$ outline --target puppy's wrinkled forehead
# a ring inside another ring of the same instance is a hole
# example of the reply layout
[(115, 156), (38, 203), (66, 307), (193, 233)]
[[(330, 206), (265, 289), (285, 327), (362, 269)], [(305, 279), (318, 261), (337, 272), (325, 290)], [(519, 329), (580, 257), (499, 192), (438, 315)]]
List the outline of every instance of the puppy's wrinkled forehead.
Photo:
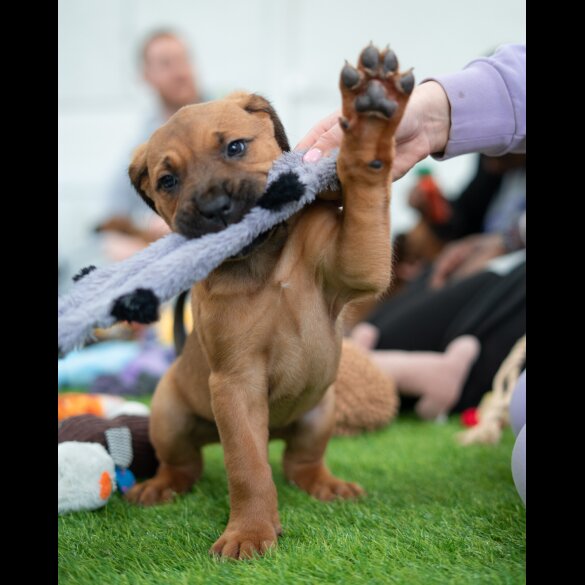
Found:
[(188, 149), (192, 155), (202, 155), (207, 149), (211, 150), (229, 140), (244, 137), (248, 139), (270, 139), (272, 130), (270, 120), (263, 117), (251, 115), (236, 104), (229, 102), (212, 102), (205, 104), (198, 104), (184, 107), (152, 135), (149, 145), (154, 153), (159, 149), (178, 147)]
[(153, 165), (169, 163), (174, 158), (193, 161), (205, 157), (220, 158), (223, 147), (235, 140), (243, 139), (252, 146), (256, 141), (257, 146), (277, 143), (281, 150), (290, 150), (280, 122), (267, 102), (258, 96), (242, 93), (235, 93), (222, 100), (186, 106), (182, 108), (152, 135), (148, 145), (147, 164), (153, 170)]

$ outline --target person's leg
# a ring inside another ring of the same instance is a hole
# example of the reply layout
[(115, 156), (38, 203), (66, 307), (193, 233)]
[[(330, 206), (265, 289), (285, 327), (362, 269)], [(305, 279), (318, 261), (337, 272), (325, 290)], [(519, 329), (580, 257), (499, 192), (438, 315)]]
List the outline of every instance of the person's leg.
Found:
[(494, 378), (498, 369), (510, 352), (513, 346), (526, 331), (526, 312), (525, 307), (519, 307), (515, 314), (510, 314), (507, 320), (502, 322), (500, 326), (482, 335), (476, 335), (480, 340), (482, 349), (480, 357), (472, 367), (462, 389), (459, 400), (453, 407), (453, 412), (461, 412), (468, 408), (477, 406), (485, 393), (491, 390)]
[[(488, 290), (500, 277), (491, 273), (481, 273), (472, 277), (447, 286), (439, 290), (429, 289), (426, 283), (428, 274), (419, 279), (403, 292), (384, 302), (362, 323), (357, 325), (352, 332), (352, 340), (365, 349), (435, 352), (443, 352), (448, 344), (443, 344), (445, 332), (465, 305)], [(398, 384), (401, 395), (401, 412), (412, 410), (423, 392), (417, 395), (405, 394)], [(461, 365), (462, 371), (468, 372), (473, 359), (469, 357), (469, 361)], [(456, 393), (462, 392), (460, 386)], [(445, 396), (444, 391), (438, 394)], [(448, 391), (452, 397), (454, 392)]]
[[(489, 272), (483, 272), (448, 285), (438, 290), (421, 287), (409, 294), (407, 290), (382, 304), (366, 321), (379, 329), (380, 333), (375, 349), (396, 349), (408, 351), (444, 351), (448, 343), (444, 342), (445, 334), (464, 307), (483, 295), (501, 277)], [(448, 341), (454, 340), (457, 335)]]
[(492, 286), (482, 295), (465, 305), (457, 317), (446, 331), (442, 342), (445, 346), (458, 336), (470, 334), (478, 338), (481, 343), (482, 350), (479, 358), (472, 368), (462, 390), (459, 401), (454, 405), (453, 412), (460, 412), (470, 407), (477, 406), (484, 394), (490, 390), (497, 371), (516, 343), (526, 333), (526, 294), (525, 263), (494, 282)]
[(422, 418), (431, 420), (448, 413), (459, 398), (461, 390), (471, 367), (479, 355), (480, 345), (477, 339), (471, 336), (462, 336), (453, 341), (444, 352), (413, 352), (394, 350), (378, 350), (370, 352), (370, 358), (379, 368), (394, 380), (401, 395), (419, 398), (416, 407), (417, 414)]
[[(458, 281), (438, 290), (419, 288), (411, 295), (401, 294), (383, 304), (367, 321), (379, 329), (379, 336), (372, 327), (362, 326), (356, 327), (357, 342), (363, 346), (377, 339), (374, 348), (442, 352), (455, 339), (463, 335), (472, 335), (479, 339), (482, 349), (479, 357), (472, 368), (453, 411), (458, 412), (478, 404), (484, 393), (490, 390), (495, 373), (516, 342), (525, 332), (525, 263), (503, 277), (490, 272), (482, 272), (464, 280)], [(401, 411), (412, 409), (416, 401), (412, 397), (403, 395)]]

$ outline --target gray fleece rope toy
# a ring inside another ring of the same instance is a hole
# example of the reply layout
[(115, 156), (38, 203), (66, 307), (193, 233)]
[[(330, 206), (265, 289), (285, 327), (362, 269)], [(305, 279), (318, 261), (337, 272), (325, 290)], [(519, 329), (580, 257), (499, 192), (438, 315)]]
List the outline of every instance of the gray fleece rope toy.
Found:
[(316, 163), (304, 164), (301, 152), (289, 152), (283, 154), (274, 164), (269, 173), (266, 190), (255, 207), (250, 210), (240, 222), (229, 226), (221, 232), (208, 234), (196, 239), (188, 239), (178, 234), (167, 235), (126, 260), (101, 269), (85, 268), (74, 278), (75, 283), (70, 293), (58, 299), (58, 338), (59, 354), (65, 354), (87, 341), (95, 327), (108, 327), (120, 320), (148, 323), (157, 321), (159, 304), (168, 300), (202, 280), (225, 260), (240, 252), (260, 235), (290, 217), (304, 206), (313, 201), (319, 192), (339, 188), (336, 172), (336, 156), (322, 158)]

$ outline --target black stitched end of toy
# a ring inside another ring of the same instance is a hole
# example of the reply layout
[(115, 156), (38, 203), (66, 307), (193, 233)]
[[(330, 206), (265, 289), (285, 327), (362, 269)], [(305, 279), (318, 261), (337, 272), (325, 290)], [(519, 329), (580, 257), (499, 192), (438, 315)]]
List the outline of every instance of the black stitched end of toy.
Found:
[(271, 184), (259, 200), (257, 205), (264, 208), (277, 211), (286, 204), (293, 201), (297, 201), (303, 196), (305, 189), (298, 176), (295, 173), (289, 172), (283, 174), (275, 181)]
[(115, 300), (111, 311), (111, 315), (118, 320), (135, 322), (144, 324), (148, 324), (158, 320), (159, 299), (151, 289), (144, 289), (140, 288), (131, 293), (120, 296)]
[(97, 268), (93, 265), (91, 265), (81, 269), (77, 274), (72, 277), (72, 280), (75, 282), (79, 281), (82, 278)]

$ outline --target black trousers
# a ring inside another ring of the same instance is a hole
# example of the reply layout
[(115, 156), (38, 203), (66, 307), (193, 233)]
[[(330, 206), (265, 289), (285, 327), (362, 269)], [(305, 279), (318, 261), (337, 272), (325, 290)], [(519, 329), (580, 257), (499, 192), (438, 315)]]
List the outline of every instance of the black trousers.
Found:
[[(457, 337), (466, 334), (475, 335), (481, 342), (480, 356), (471, 370), (459, 400), (451, 412), (459, 412), (469, 407), (478, 405), (484, 393), (490, 390), (495, 374), (515, 343), (526, 331), (526, 271), (525, 262), (504, 276), (489, 272), (482, 272), (434, 291), (428, 287), (428, 272), (402, 292), (381, 304), (366, 320), (380, 329), (381, 334), (376, 348), (418, 351), (444, 351), (448, 344)], [(417, 400), (402, 396), (402, 409), (410, 409)]]

